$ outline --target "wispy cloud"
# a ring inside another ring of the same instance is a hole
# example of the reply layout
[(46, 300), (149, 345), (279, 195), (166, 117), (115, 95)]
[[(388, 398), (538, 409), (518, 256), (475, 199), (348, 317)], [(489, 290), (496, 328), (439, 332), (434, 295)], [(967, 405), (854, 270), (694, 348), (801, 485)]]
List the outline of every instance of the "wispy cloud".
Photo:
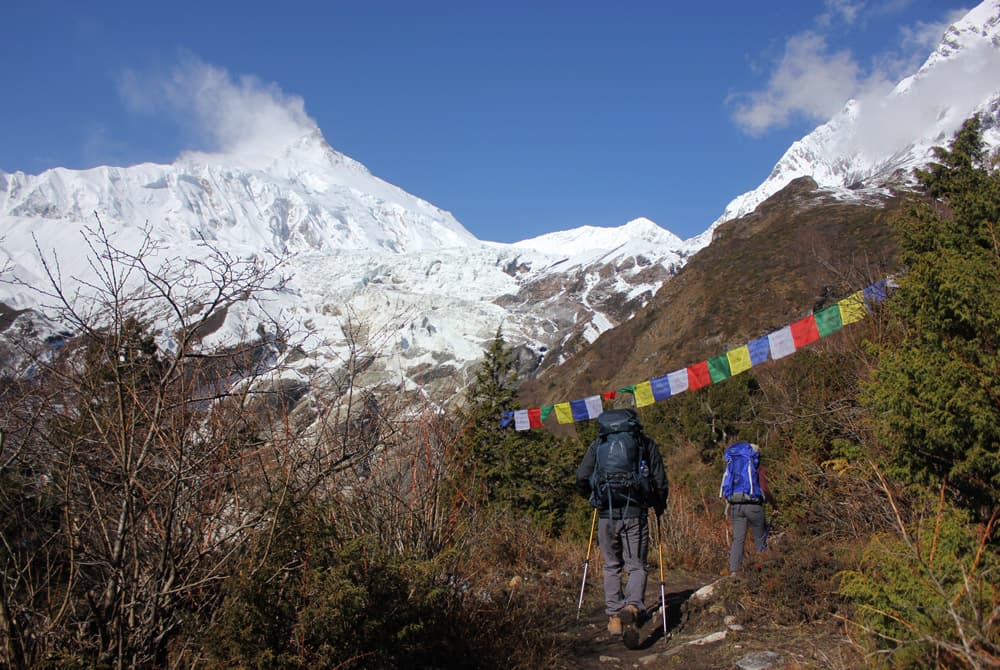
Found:
[(907, 89), (900, 95), (876, 97), (872, 96), (859, 98), (859, 112), (853, 134), (844, 138), (852, 145), (841, 148), (846, 153), (864, 153), (874, 156), (887, 156), (902, 148), (915, 137), (931, 137), (936, 132), (943, 133), (942, 144), (947, 143), (951, 135), (968, 116), (986, 99), (997, 92), (996, 72), (1000, 72), (1000, 52), (985, 42), (977, 46), (964, 49), (960, 54), (941, 63), (921, 77), (911, 80)]
[(782, 58), (770, 77), (765, 90), (730, 97), (735, 106), (734, 119), (750, 135), (760, 135), (776, 127), (784, 126), (800, 116), (813, 120), (826, 120), (843, 108), (845, 102), (862, 90), (887, 90), (889, 83), (881, 73), (876, 72), (866, 77), (851, 53), (845, 50), (831, 52), (824, 37), (816, 32), (804, 32), (789, 39)]
[(157, 115), (168, 114), (184, 129), (206, 145), (197, 148), (209, 151), (238, 154), (269, 154), (317, 128), (315, 121), (306, 114), (303, 98), (286, 94), (275, 84), (268, 84), (252, 76), (233, 77), (227, 70), (203, 62), (190, 54), (183, 56), (178, 64), (163, 74), (127, 70), (119, 79), (119, 90), (130, 109), (137, 112)]
[(851, 26), (875, 14), (894, 13), (905, 8), (906, 0), (869, 4), (861, 0), (827, 0), (822, 13), (815, 18), (814, 27), (788, 38), (781, 58), (776, 62), (765, 86), (761, 90), (732, 94), (726, 102), (732, 106), (734, 120), (747, 134), (757, 136), (799, 120), (821, 123), (830, 119), (851, 99), (873, 99), (884, 95), (904, 76), (913, 72), (936, 44), (947, 25), (959, 17), (961, 13), (950, 15), (938, 23), (921, 22), (901, 28), (897, 46), (875, 55), (868, 65), (862, 66), (851, 50), (830, 48), (827, 36), (836, 26)]
[(865, 6), (865, 2), (858, 0), (825, 0), (824, 6), (825, 11), (818, 16), (816, 20), (817, 25), (821, 27), (826, 27), (838, 21), (842, 21), (848, 24), (853, 24), (857, 20)]

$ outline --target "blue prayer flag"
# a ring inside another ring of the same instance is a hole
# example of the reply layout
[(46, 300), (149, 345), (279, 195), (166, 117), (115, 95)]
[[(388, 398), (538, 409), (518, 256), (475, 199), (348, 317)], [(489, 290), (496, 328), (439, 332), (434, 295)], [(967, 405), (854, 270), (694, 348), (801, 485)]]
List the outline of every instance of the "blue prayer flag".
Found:
[(655, 377), (650, 379), (654, 400), (659, 401), (669, 398), (671, 394), (668, 376), (662, 376), (660, 377)]
[(754, 366), (764, 363), (768, 360), (770, 350), (768, 336), (764, 336), (750, 341), (747, 345), (750, 353), (751, 363)]
[(882, 279), (863, 289), (863, 293), (865, 298), (866, 303), (872, 304), (879, 303), (885, 300), (887, 296), (887, 283), (885, 279)]

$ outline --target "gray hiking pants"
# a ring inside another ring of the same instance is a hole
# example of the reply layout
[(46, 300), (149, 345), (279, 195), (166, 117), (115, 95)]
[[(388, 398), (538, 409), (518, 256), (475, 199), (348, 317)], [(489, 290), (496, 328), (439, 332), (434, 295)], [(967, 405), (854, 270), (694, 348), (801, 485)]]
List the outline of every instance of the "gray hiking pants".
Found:
[(766, 549), (766, 543), (767, 537), (764, 504), (732, 504), (730, 508), (733, 536), (729, 560), (729, 567), (731, 572), (738, 572), (742, 563), (747, 527), (749, 526), (757, 550), (763, 553)]
[[(621, 519), (612, 519), (600, 518), (598, 526), (598, 540), (604, 564), (603, 573), (603, 582), (606, 601), (606, 612), (609, 616), (618, 615), (625, 605), (635, 605), (641, 614), (645, 612), (643, 600), (647, 580), (646, 561), (649, 543), (649, 533), (647, 516), (644, 512), (640, 517)], [(623, 566), (627, 577), (624, 594), (622, 592), (622, 576)]]

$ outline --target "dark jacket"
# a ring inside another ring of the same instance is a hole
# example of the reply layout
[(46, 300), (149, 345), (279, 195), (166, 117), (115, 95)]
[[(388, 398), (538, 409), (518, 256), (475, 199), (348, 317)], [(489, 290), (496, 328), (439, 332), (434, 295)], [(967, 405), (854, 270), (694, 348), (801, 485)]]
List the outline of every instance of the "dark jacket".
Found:
[[(644, 505), (639, 508), (625, 511), (625, 516), (645, 516), (648, 507), (653, 507), (658, 517), (662, 514), (665, 509), (669, 492), (667, 479), (659, 446), (646, 435), (641, 434), (643, 455), (650, 469), (650, 479), (652, 484), (651, 499), (646, 501)], [(577, 487), (581, 497), (590, 498), (592, 493), (590, 480), (596, 464), (596, 449), (600, 438), (596, 438), (589, 446), (578, 468), (576, 475)], [(609, 510), (605, 509), (602, 501), (598, 501), (599, 516), (606, 517), (610, 515)]]

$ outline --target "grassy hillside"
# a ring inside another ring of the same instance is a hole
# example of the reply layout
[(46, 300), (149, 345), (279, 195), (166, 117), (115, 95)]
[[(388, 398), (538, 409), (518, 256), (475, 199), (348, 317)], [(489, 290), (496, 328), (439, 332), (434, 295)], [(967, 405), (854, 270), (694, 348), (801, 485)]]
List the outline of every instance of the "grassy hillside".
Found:
[(847, 295), (896, 269), (898, 250), (887, 220), (900, 206), (897, 198), (865, 203), (841, 203), (816, 190), (811, 179), (799, 179), (761, 205), (753, 214), (727, 223), (717, 229), (712, 244), (697, 254), (633, 319), (602, 335), (593, 345), (564, 364), (521, 386), (520, 394), (524, 407), (563, 401), (615, 389), (698, 362), (767, 333)]

